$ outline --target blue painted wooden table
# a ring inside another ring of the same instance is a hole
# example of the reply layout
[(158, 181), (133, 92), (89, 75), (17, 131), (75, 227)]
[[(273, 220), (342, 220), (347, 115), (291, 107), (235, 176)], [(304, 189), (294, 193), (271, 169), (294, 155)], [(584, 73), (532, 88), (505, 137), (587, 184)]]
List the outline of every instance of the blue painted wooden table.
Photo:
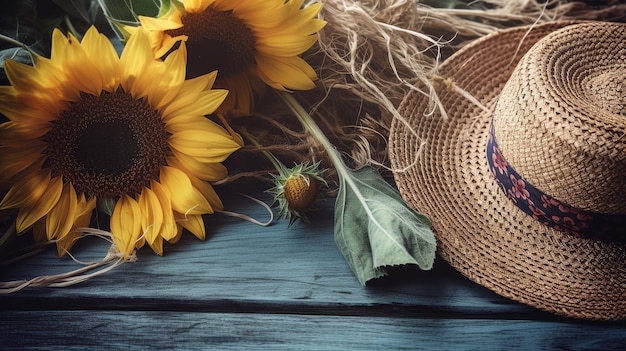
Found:
[[(199, 241), (188, 233), (176, 245), (167, 245), (162, 258), (143, 248), (137, 262), (121, 264), (112, 271), (72, 287), (27, 289), (17, 293), (0, 296), (0, 350), (87, 350), (91, 349), (274, 350), (511, 350), (618, 350), (626, 348), (626, 323), (599, 323), (560, 318), (505, 299), (466, 279), (439, 258), (433, 270), (425, 272), (409, 268), (396, 269), (390, 277), (368, 287), (361, 287), (333, 242), (333, 200), (327, 200), (310, 224), (297, 223), (288, 228), (286, 222), (278, 222), (266, 228), (221, 214), (206, 217), (208, 232), (206, 241)], [(56, 249), (51, 249), (17, 264), (1, 267), (0, 280), (4, 281), (65, 272), (78, 267), (70, 258), (56, 258)], [(103, 257), (109, 246), (100, 239), (82, 239), (73, 250), (79, 260), (97, 260)], [(245, 198), (232, 194), (223, 198), (228, 208), (264, 220), (264, 210)]]

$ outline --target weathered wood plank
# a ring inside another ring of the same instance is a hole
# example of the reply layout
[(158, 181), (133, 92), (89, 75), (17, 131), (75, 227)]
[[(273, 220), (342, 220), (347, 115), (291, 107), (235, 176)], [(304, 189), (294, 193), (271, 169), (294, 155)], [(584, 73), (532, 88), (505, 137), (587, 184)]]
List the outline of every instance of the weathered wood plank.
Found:
[(621, 326), (581, 326), (575, 323), (496, 320), (474, 320), (411, 318), (292, 315), (249, 314), (140, 311), (135, 312), (51, 311), (35, 312), (0, 312), (3, 322), (0, 343), (5, 350), (47, 350), (57, 348), (67, 350), (109, 349), (142, 350), (339, 350), (590, 350), (622, 350), (626, 342), (626, 334)]
[[(0, 295), (0, 348), (34, 350), (62, 347), (71, 350), (100, 349), (154, 349), (329, 350), (511, 349), (566, 349), (617, 350), (626, 344), (626, 323), (610, 324), (575, 321), (554, 317), (500, 297), (466, 279), (442, 261), (437, 262), (433, 271), (425, 272), (414, 269), (397, 269), (390, 278), (370, 287), (363, 288), (354, 277), (334, 243), (332, 228), (332, 202), (328, 200), (311, 225), (297, 224), (289, 228), (283, 222), (264, 228), (231, 217), (216, 215), (207, 218), (209, 233), (208, 241), (201, 242), (189, 235), (175, 245), (168, 245), (164, 258), (142, 249), (138, 262), (121, 265), (111, 272), (70, 288), (29, 289), (12, 295)], [(57, 258), (52, 249), (40, 255), (4, 268), (0, 273), (1, 281), (64, 272), (77, 267), (69, 258)], [(109, 247), (98, 239), (88, 239), (78, 244), (75, 251), (78, 258), (85, 261), (99, 259)], [(233, 202), (231, 209), (262, 218), (263, 210), (247, 202)]]
[[(432, 310), (442, 313), (478, 315), (519, 313), (519, 318), (525, 318), (534, 310), (502, 298), (467, 280), (443, 262), (437, 262), (434, 271), (400, 270), (392, 276), (389, 282), (366, 288), (362, 287), (353, 275), (334, 242), (332, 224), (332, 201), (328, 200), (312, 224), (298, 223), (289, 228), (282, 222), (266, 228), (223, 215), (208, 216), (208, 239), (202, 242), (187, 234), (177, 245), (167, 245), (165, 257), (156, 256), (148, 249), (140, 250), (138, 262), (120, 265), (111, 272), (69, 288), (30, 289), (8, 296), (0, 296), (0, 306), (17, 305), (30, 305), (45, 309), (57, 308), (60, 300), (66, 306), (75, 305), (77, 309), (85, 301), (98, 298), (102, 304), (113, 304), (122, 309), (121, 302), (126, 301), (133, 306), (139, 303), (148, 304), (155, 299), (165, 300), (174, 307), (190, 304), (206, 306), (219, 306), (224, 301), (247, 306), (266, 304), (294, 306), (307, 310), (313, 308), (343, 308), (346, 314), (352, 314), (362, 306), (380, 306), (380, 314), (403, 305), (405, 310), (417, 315)], [(52, 249), (42, 254), (8, 267), (0, 275), (2, 281), (64, 272), (79, 267), (68, 258), (57, 258)], [(96, 260), (104, 255), (108, 247), (102, 240), (93, 238), (76, 245), (76, 257), (84, 261)], [(251, 202), (234, 202), (231, 208), (259, 217), (266, 215), (259, 206), (251, 206)]]

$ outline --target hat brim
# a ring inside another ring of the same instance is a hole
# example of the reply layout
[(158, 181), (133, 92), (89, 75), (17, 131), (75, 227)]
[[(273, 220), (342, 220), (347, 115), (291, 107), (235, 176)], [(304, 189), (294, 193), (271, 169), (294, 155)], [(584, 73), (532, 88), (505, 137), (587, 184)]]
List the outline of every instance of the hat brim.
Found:
[[(393, 120), (389, 140), (390, 159), (398, 189), (407, 203), (430, 218), (437, 237), (438, 253), (465, 276), (503, 296), (556, 314), (585, 319), (618, 320), (626, 318), (626, 245), (581, 239), (554, 230), (536, 221), (516, 207), (496, 184), (487, 162), (485, 151), (490, 131), (491, 115), (445, 84), (440, 84), (437, 94), (449, 117), (445, 118), (437, 111), (433, 113), (431, 99), (417, 91), (409, 92), (398, 109), (405, 121)], [(529, 27), (510, 28), (484, 37), (459, 50), (438, 68), (444, 79), (468, 92), (490, 110), (521, 57), (540, 39), (573, 22), (555, 22)]]

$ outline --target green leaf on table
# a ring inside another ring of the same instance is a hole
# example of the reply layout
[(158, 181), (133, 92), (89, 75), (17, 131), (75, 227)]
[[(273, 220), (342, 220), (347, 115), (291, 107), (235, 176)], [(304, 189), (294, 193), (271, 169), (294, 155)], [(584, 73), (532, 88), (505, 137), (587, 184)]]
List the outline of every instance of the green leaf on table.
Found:
[(346, 166), (337, 150), (308, 113), (290, 93), (282, 91), (276, 91), (277, 96), (289, 107), (304, 127), (322, 146), (326, 150), (339, 178), (339, 189), (335, 205), (335, 242), (358, 279), (364, 286), (373, 279), (387, 275), (386, 271), (389, 267), (413, 264), (424, 270), (431, 269), (435, 260), (436, 241), (427, 218), (408, 207), (398, 192), (382, 178), (376, 170), (370, 167), (365, 167), (355, 171)]
[(346, 168), (350, 179), (342, 179), (335, 205), (335, 240), (349, 265), (361, 283), (365, 285), (371, 280), (387, 275), (386, 269), (393, 266), (413, 264), (424, 270), (431, 269), (435, 260), (436, 244), (435, 236), (430, 227), (430, 221), (424, 216), (411, 209), (403, 200), (397, 190), (384, 180), (376, 170), (370, 167), (365, 167), (355, 171)]

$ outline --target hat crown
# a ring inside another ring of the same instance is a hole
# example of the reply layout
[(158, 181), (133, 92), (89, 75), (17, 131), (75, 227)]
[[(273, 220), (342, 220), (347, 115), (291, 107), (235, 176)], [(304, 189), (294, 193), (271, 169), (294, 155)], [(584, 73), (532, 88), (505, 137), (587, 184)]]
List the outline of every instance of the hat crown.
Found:
[(570, 26), (549, 35), (533, 46), (519, 63), (503, 89), (494, 110), (493, 117), (494, 134), (504, 158), (528, 183), (566, 204), (584, 210), (609, 214), (626, 214), (626, 25), (615, 23), (605, 24), (590, 23), (576, 26)]

